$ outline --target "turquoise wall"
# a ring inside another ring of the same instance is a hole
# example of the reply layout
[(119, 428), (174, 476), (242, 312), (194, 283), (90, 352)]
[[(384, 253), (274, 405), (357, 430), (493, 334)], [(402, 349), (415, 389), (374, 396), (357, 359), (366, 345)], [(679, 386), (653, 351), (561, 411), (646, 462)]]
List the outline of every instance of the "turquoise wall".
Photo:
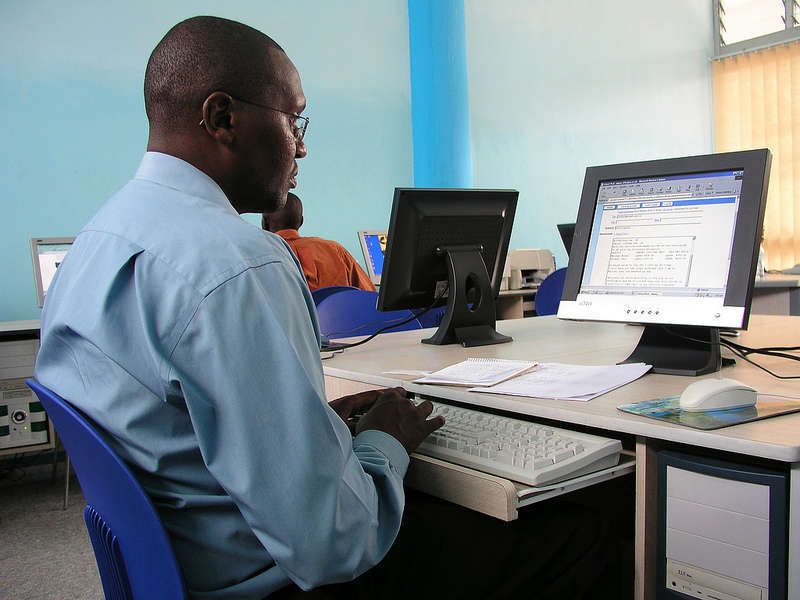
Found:
[[(130, 179), (146, 146), (146, 126), (141, 89), (145, 63), (153, 47), (173, 23), (196, 14), (213, 14), (243, 21), (275, 37), (298, 67), (303, 81), (311, 124), (307, 137), (309, 156), (301, 162), (298, 191), (306, 206), (304, 233), (338, 240), (360, 259), (355, 231), (387, 226), (393, 187), (413, 185), (415, 151), (425, 146), (456, 155), (451, 146), (413, 135), (408, 13), (420, 0), (238, 0), (233, 2), (140, 0), (136, 2), (31, 0), (20, 3), (0, 2), (0, 109), (7, 120), (0, 164), (0, 257), (0, 321), (38, 318), (28, 241), (31, 236), (74, 236), (105, 199)], [(711, 0), (673, 0), (668, 3), (644, 3), (639, 0), (608, 0), (600, 12), (591, 0), (432, 0), (446, 5), (447, 18), (463, 20), (466, 63), (467, 97), (450, 98), (470, 111), (453, 134), (471, 139), (471, 176), (475, 187), (516, 187), (522, 193), (511, 247), (549, 247), (563, 254), (553, 225), (573, 218), (586, 165), (710, 151), (712, 147), (710, 86)], [(448, 23), (443, 29), (459, 36), (460, 23)]]
[(32, 0), (18, 3), (0, 2), (0, 111), (6, 116), (0, 166), (0, 196), (3, 216), (0, 220), (1, 286), (0, 321), (39, 318), (29, 248), (29, 237), (74, 236), (104, 201), (131, 178), (145, 149), (147, 126), (141, 90), (144, 70), (150, 51), (172, 25), (189, 16), (211, 14), (239, 20), (270, 34), (287, 52), (301, 73), (311, 122), (307, 135), (308, 157), (301, 161), (297, 192), (305, 201), (305, 234), (338, 239), (357, 257), (362, 256), (355, 231), (384, 227), (388, 221), (393, 188), (413, 184), (407, 4), (401, 0), (332, 0), (280, 2), (276, 0), (241, 0), (226, 2), (187, 0), (121, 2), (117, 0), (66, 2), (58, 0)]
[(712, 0), (672, 0), (663, 3), (638, 0), (608, 0), (601, 3), (584, 0), (465, 0), (467, 53), (474, 187), (514, 187), (520, 191), (511, 248), (544, 247), (554, 251), (557, 266), (566, 266), (566, 254), (554, 224), (574, 221), (586, 166), (713, 152), (711, 79), (712, 31)]

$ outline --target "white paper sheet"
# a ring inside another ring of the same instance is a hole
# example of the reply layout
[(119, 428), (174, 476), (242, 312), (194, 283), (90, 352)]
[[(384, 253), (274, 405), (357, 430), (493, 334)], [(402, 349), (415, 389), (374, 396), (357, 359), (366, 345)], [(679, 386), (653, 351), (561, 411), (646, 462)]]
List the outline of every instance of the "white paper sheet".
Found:
[(571, 365), (559, 363), (540, 363), (538, 367), (534, 370), (491, 387), (473, 387), (470, 391), (530, 397), (586, 401), (635, 380), (645, 374), (652, 366), (642, 363), (602, 366), (593, 366)]
[(472, 386), (478, 385), (489, 386), (519, 376), (527, 371), (536, 367), (537, 363), (533, 361), (526, 361), (485, 358), (469, 358), (464, 361), (454, 364), (416, 380), (415, 383)]

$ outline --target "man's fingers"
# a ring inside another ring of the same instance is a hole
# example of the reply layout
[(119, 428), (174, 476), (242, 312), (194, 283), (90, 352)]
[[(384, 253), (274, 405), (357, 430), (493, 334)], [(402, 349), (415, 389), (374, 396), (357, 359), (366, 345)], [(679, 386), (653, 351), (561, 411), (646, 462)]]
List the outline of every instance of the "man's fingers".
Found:
[(425, 420), (425, 427), (427, 434), (431, 433), (444, 425), (445, 421), (444, 417), (440, 415), (433, 418)]
[(375, 401), (384, 390), (368, 390), (354, 394), (349, 397), (352, 403), (352, 408), (356, 409), (373, 404)]
[(433, 404), (428, 400), (426, 400), (417, 405), (417, 409), (426, 419), (430, 415), (433, 410)]

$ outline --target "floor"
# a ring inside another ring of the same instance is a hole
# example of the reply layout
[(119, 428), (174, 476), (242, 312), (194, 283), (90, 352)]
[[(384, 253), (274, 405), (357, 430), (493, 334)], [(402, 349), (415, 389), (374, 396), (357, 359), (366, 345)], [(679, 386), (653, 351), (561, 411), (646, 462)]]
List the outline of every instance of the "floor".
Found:
[(0, 600), (103, 600), (103, 594), (92, 549), (83, 521), (84, 501), (76, 478), (71, 476), (67, 510), (63, 509), (64, 478), (63, 463), (59, 464), (55, 479), (51, 478), (52, 470), (50, 465), (12, 466), (5, 461), (0, 467)]

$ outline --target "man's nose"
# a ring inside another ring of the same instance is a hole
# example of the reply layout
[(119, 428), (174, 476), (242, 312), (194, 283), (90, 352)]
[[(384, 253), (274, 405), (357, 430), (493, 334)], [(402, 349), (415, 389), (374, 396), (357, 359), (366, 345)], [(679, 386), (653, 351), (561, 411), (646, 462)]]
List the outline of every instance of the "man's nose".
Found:
[(307, 147), (304, 140), (299, 140), (296, 144), (296, 155), (295, 153), (296, 158), (304, 158), (308, 153)]

